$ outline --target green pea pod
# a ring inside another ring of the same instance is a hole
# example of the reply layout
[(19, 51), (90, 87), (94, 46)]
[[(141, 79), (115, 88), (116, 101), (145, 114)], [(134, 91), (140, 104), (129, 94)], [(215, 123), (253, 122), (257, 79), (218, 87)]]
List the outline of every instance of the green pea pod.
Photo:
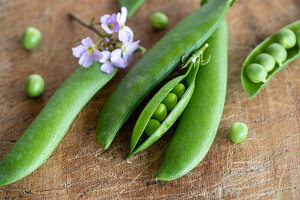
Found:
[(119, 6), (122, 7), (126, 7), (128, 12), (128, 18), (132, 16), (137, 9), (146, 1), (144, 0), (118, 0)]
[(104, 149), (107, 149), (110, 145), (118, 131), (127, 120), (136, 108), (149, 93), (156, 86), (178, 65), (182, 56), (186, 54), (190, 54), (201, 47), (204, 43), (215, 30), (224, 17), (232, 0), (212, 0), (188, 16), (180, 22), (169, 32), (151, 49), (143, 57), (125, 76), (109, 97), (104, 106), (100, 115), (96, 131), (97, 140)]
[[(133, 131), (131, 140), (130, 151), (128, 159), (134, 154), (139, 152), (147, 148), (160, 138), (175, 122), (180, 116), (188, 104), (188, 103), (192, 96), (194, 90), (195, 84), (195, 79), (200, 63), (203, 59), (202, 57), (203, 53), (208, 46), (207, 44), (202, 48), (193, 54), (193, 56), (189, 60), (184, 67), (188, 65), (190, 66), (185, 74), (175, 78), (170, 81), (161, 88), (148, 103), (145, 108), (142, 112), (137, 121)], [(184, 94), (179, 101), (159, 127), (151, 136), (147, 138), (143, 141), (142, 136), (146, 132), (144, 132), (146, 127), (154, 113), (157, 108), (178, 83), (182, 82), (186, 79), (188, 87)], [(204, 65), (209, 62), (210, 56), (207, 60), (200, 64)]]
[[(262, 87), (266, 85), (271, 78), (278, 72), (283, 69), (286, 65), (294, 60), (300, 56), (300, 43), (298, 38), (298, 44), (293, 47), (289, 49), (286, 49), (287, 55), (286, 59), (282, 62), (278, 62), (275, 66), (268, 74), (265, 81), (263, 82), (255, 83), (250, 80), (247, 75), (247, 68), (250, 64), (255, 63), (255, 59), (258, 55), (262, 53), (266, 53), (267, 49), (270, 45), (276, 43), (276, 45), (279, 41), (278, 38), (278, 34), (277, 33), (269, 37), (260, 44), (249, 54), (244, 63), (242, 67), (241, 76), (241, 81), (244, 89), (248, 95), (249, 97), (253, 97), (259, 92)], [(284, 30), (288, 29), (292, 31), (296, 34), (298, 29), (299, 31), (300, 27), (300, 20), (288, 25), (280, 30)]]
[(95, 62), (88, 68), (80, 67), (61, 85), (49, 100), (44, 108), (13, 147), (3, 159), (0, 165), (0, 186), (6, 185), (14, 182), (28, 175), (44, 163), (54, 150), (61, 140), (80, 111), (85, 105), (94, 95), (98, 91), (112, 78), (117, 71), (117, 69), (110, 75), (103, 73), (100, 69), (100, 62)]
[(219, 27), (207, 41), (210, 46), (210, 48), (205, 52), (211, 56), (211, 61), (204, 67), (199, 68), (195, 83), (195, 89), (192, 97), (188, 105), (182, 115), (174, 136), (171, 141), (168, 147), (162, 164), (156, 175), (156, 179), (162, 181), (170, 181), (178, 178), (186, 174), (199, 164), (205, 156), (210, 148), (216, 135), (223, 111), (226, 93), (227, 77), (227, 63), (228, 45), (227, 28), (225, 20), (219, 25)]

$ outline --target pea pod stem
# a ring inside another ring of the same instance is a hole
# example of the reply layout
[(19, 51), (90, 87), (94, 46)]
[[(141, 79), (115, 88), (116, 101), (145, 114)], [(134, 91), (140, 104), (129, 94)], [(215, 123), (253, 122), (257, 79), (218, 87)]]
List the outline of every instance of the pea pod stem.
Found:
[(180, 22), (169, 32), (150, 50), (143, 57), (125, 76), (109, 97), (104, 106), (100, 115), (96, 131), (96, 136), (99, 143), (103, 149), (107, 149), (109, 147), (117, 133), (121, 127), (127, 120), (136, 108), (149, 93), (156, 86), (178, 65), (182, 56), (186, 54), (190, 54), (203, 45), (223, 19), (230, 5), (231, 1), (223, 0), (211, 0), (203, 6), (188, 16)]
[(6, 185), (14, 182), (28, 175), (44, 163), (54, 150), (61, 140), (80, 111), (85, 105), (94, 95), (98, 91), (116, 74), (117, 69), (109, 75), (99, 70), (101, 65), (99, 62), (95, 62), (88, 68), (81, 67), (74, 71), (70, 76), (57, 90), (49, 100), (44, 108), (13, 147), (3, 159), (0, 165), (0, 186)]

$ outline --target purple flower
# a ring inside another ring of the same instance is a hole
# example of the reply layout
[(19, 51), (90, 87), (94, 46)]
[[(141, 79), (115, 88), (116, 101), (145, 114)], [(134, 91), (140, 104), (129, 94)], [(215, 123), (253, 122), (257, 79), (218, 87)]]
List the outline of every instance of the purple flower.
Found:
[(138, 49), (140, 40), (133, 42), (133, 32), (132, 34), (128, 33), (130, 32), (124, 31), (119, 38), (122, 43), (122, 46), (120, 50), (122, 55), (121, 56), (123, 60), (127, 63), (131, 62), (132, 56), (133, 53)]
[(119, 35), (119, 39), (122, 41), (120, 38), (123, 36), (121, 35), (127, 34), (125, 33), (131, 34), (133, 40), (133, 32), (129, 27), (125, 25), (127, 19), (127, 15), (128, 15), (127, 9), (126, 7), (122, 7), (121, 9), (121, 13), (118, 13), (117, 15), (117, 19), (120, 26)]
[(92, 64), (93, 60), (100, 60), (103, 56), (100, 51), (97, 50), (90, 37), (88, 37), (82, 40), (82, 45), (72, 48), (73, 55), (78, 58), (80, 58), (79, 60), (79, 64), (86, 68), (90, 66)]
[(111, 15), (105, 14), (107, 15), (102, 16), (100, 20), (101, 22), (101, 26), (108, 34), (112, 34), (114, 32), (118, 32), (121, 28), (121, 27), (117, 19), (117, 15), (115, 14)]
[(108, 74), (110, 74), (114, 71), (114, 67), (110, 61), (109, 59), (111, 58), (111, 52), (107, 51), (103, 51), (101, 52), (103, 56), (99, 61), (102, 63), (103, 63), (100, 68), (100, 70)]

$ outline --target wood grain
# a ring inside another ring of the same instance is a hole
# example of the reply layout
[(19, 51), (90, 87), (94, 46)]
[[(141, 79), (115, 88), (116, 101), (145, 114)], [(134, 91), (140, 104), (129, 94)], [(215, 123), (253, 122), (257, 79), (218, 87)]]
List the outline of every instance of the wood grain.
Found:
[[(282, 27), (300, 18), (300, 0), (239, 0), (230, 10), (227, 16), (229, 31), (229, 76), (226, 103), (224, 113), (217, 136), (207, 156), (201, 164), (184, 177), (172, 182), (154, 182), (153, 176), (162, 161), (165, 150), (174, 132), (174, 128), (159, 141), (146, 150), (134, 156), (129, 164), (125, 159), (129, 149), (130, 135), (139, 112), (135, 113), (119, 132), (112, 145), (107, 151), (103, 151), (96, 142), (95, 128), (99, 114), (107, 97), (130, 68), (118, 72), (115, 78), (94, 97), (80, 113), (62, 141), (46, 163), (33, 173), (20, 181), (5, 187), (0, 187), (0, 199), (7, 199), (296, 199), (300, 199), (300, 142), (300, 59), (294, 61), (272, 79), (268, 85), (254, 99), (249, 99), (243, 90), (240, 80), (240, 72), (243, 61), (251, 50), (266, 37)], [(71, 47), (76, 46), (82, 38), (90, 35), (95, 39), (96, 35), (75, 23), (67, 17), (68, 12), (72, 12), (87, 22), (93, 17), (99, 18), (102, 14), (117, 12), (117, 0), (13, 0), (0, 0), (0, 160), (6, 154), (34, 119), (57, 88), (78, 66), (77, 61), (71, 54)], [(136, 38), (148, 49), (179, 21), (198, 7), (199, 0), (148, 0), (128, 22), (136, 34)], [(46, 89), (41, 98), (33, 99), (27, 98), (22, 90), (27, 76), (32, 73), (37, 73), (45, 77)], [(34, 26), (40, 29), (43, 34), (42, 44), (32, 52), (25, 51), (20, 42), (23, 31), (29, 26)], [(249, 135), (246, 141), (240, 144), (232, 144), (228, 138), (228, 127), (235, 121), (244, 121), (249, 127)], [(165, 12), (169, 17), (170, 23), (167, 29), (161, 32), (153, 31), (148, 21), (151, 14), (156, 11)], [(142, 56), (137, 54), (135, 62)]]

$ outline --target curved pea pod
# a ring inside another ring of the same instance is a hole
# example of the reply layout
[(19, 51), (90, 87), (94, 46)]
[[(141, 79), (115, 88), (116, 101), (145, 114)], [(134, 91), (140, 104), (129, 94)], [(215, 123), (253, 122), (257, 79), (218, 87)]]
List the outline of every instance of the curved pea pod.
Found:
[(119, 6), (122, 7), (126, 7), (128, 12), (128, 17), (131, 17), (134, 13), (145, 1), (146, 0), (118, 0)]
[(104, 106), (100, 115), (96, 130), (96, 136), (99, 143), (105, 150), (109, 147), (121, 126), (125, 123), (133, 112), (142, 101), (151, 91), (157, 85), (180, 63), (180, 58), (186, 54), (190, 54), (201, 47), (204, 43), (215, 30), (224, 17), (231, 2), (230, 0), (212, 0), (188, 16), (180, 22), (146, 53), (143, 57), (125, 76), (109, 97)]
[(186, 174), (199, 164), (208, 152), (214, 140), (221, 118), (225, 102), (227, 79), (227, 56), (228, 52), (227, 35), (227, 28), (225, 20), (223, 21), (215, 32), (206, 42), (210, 45), (210, 48), (205, 52), (211, 55), (211, 61), (204, 67), (199, 68), (195, 82), (195, 87), (193, 95), (188, 105), (182, 115), (174, 136), (171, 141), (168, 147), (162, 164), (156, 175), (156, 179), (162, 181), (170, 181), (178, 178)]
[[(247, 75), (247, 68), (250, 64), (255, 63), (255, 59), (258, 55), (262, 53), (266, 53), (268, 48), (271, 44), (277, 43), (279, 42), (278, 37), (278, 33), (275, 33), (275, 34), (269, 37), (256, 47), (248, 56), (243, 64), (241, 74), (241, 81), (244, 89), (248, 95), (250, 97), (254, 97), (260, 90), (263, 86), (265, 86), (274, 75), (285, 67), (286, 65), (294, 60), (300, 56), (300, 47), (299, 36), (298, 39), (298, 44), (294, 45), (292, 48), (286, 49), (287, 55), (286, 59), (282, 62), (277, 61), (275, 67), (270, 71), (269, 71), (265, 81), (259, 83), (255, 83), (250, 80)], [(298, 20), (286, 26), (279, 31), (287, 29), (291, 30), (296, 36), (297, 38), (297, 32), (299, 31), (300, 27), (300, 20)]]
[(6, 185), (14, 182), (28, 175), (44, 163), (57, 146), (67, 131), (77, 115), (85, 105), (94, 95), (98, 91), (114, 76), (117, 71), (117, 69), (110, 75), (106, 74), (100, 70), (101, 63), (95, 62), (88, 68), (81, 67), (74, 71), (70, 76), (57, 90), (40, 113), (13, 147), (3, 159), (0, 165), (0, 186)]

